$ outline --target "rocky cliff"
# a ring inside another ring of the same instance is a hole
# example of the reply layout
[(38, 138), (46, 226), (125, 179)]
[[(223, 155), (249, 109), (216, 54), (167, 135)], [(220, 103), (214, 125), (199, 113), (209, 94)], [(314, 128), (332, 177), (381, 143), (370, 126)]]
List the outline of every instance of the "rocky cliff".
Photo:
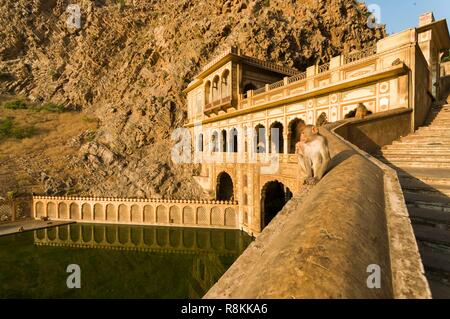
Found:
[[(245, 54), (280, 63), (303, 70), (309, 65), (327, 60), (334, 55), (371, 45), (385, 34), (383, 28), (371, 29), (367, 26), (367, 9), (351, 0), (175, 0), (171, 1), (153, 0), (80, 0), (76, 1), (60, 0), (1, 0), (0, 5), (0, 94), (22, 95), (33, 101), (52, 101), (63, 104), (68, 108), (92, 114), (99, 119), (99, 128), (94, 138), (87, 140), (75, 135), (72, 141), (74, 155), (69, 158), (66, 174), (52, 170), (51, 158), (46, 169), (50, 175), (70, 177), (80, 193), (108, 196), (162, 196), (175, 198), (204, 196), (191, 177), (197, 166), (176, 166), (170, 161), (171, 131), (183, 125), (186, 117), (185, 98), (181, 92), (203, 64), (228, 45), (239, 45)], [(66, 22), (70, 15), (65, 11), (70, 3), (79, 3), (81, 10), (81, 29), (76, 30), (67, 28)], [(75, 176), (70, 176), (73, 166), (79, 173)], [(50, 187), (46, 190), (51, 193), (56, 191)]]

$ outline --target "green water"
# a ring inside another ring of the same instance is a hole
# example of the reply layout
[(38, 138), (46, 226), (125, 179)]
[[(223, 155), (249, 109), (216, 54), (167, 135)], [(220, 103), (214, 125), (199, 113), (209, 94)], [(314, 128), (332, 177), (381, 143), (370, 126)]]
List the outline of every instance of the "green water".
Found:
[[(231, 230), (105, 225), (73, 224), (7, 236), (0, 237), (0, 298), (201, 298), (229, 267), (250, 243), (252, 239), (241, 231)], [(68, 289), (66, 282), (69, 275), (66, 271), (69, 264), (78, 264), (81, 270), (81, 289)]]

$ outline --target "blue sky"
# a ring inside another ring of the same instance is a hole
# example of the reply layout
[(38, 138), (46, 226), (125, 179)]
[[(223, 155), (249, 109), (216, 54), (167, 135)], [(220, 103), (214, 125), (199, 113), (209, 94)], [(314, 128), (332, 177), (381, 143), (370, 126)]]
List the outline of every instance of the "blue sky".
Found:
[(428, 11), (433, 11), (436, 21), (445, 17), (450, 25), (450, 0), (366, 0), (359, 2), (364, 2), (368, 5), (372, 4), (376, 4), (380, 7), (381, 13), (381, 23), (386, 25), (387, 30), (389, 34), (401, 31), (411, 27), (414, 27), (418, 25), (418, 19), (421, 14)]

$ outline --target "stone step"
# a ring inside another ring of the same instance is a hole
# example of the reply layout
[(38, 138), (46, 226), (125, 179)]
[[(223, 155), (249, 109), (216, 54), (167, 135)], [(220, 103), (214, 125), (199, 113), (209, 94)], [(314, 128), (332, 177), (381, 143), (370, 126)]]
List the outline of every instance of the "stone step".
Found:
[(450, 225), (450, 212), (446, 212), (430, 209), (421, 208), (415, 207), (409, 207), (408, 210), (410, 216), (413, 220), (413, 223), (418, 224), (425, 224), (437, 226), (437, 225), (449, 227)]
[(434, 131), (438, 132), (443, 131), (448, 131), (448, 126), (444, 125), (439, 126), (437, 125), (429, 125), (427, 126), (422, 126), (417, 129), (416, 132), (425, 131)]
[(435, 142), (446, 143), (450, 145), (450, 137), (440, 136), (433, 137), (420, 135), (421, 134), (411, 134), (407, 136), (402, 138), (401, 137), (401, 141), (419, 140), (422, 141), (431, 142)]
[(424, 123), (424, 125), (430, 125), (432, 126), (437, 125), (442, 126), (449, 125), (450, 120), (446, 119), (427, 119)]
[(423, 149), (412, 148), (408, 148), (404, 147), (406, 148), (387, 148), (382, 150), (379, 154), (380, 155), (386, 156), (393, 155), (419, 155), (423, 154), (432, 155), (437, 155), (450, 156), (450, 150), (445, 148), (435, 149), (436, 148), (429, 149), (421, 148)]
[(450, 272), (450, 254), (444, 253), (440, 250), (434, 249), (423, 243), (419, 242), (418, 244), (419, 250), (424, 266), (431, 269), (441, 271)]
[(432, 294), (432, 298), (435, 299), (450, 299), (450, 286), (443, 283), (433, 278), (427, 278)]
[(402, 189), (406, 190), (412, 193), (422, 194), (437, 195), (441, 195), (450, 196), (450, 185), (435, 184), (425, 183), (420, 180), (412, 178), (405, 178), (399, 177), (399, 179)]
[(443, 120), (450, 120), (450, 112), (446, 112), (440, 111), (441, 112), (431, 113), (430, 113), (427, 119), (428, 120), (442, 119)]
[(450, 162), (435, 162), (437, 161), (432, 162), (418, 161), (419, 160), (414, 161), (408, 160), (407, 159), (403, 160), (394, 160), (380, 159), (380, 161), (390, 165), (392, 167), (396, 169), (398, 168), (401, 169), (410, 167), (414, 167), (439, 168), (443, 168), (450, 169)]
[(419, 208), (432, 209), (448, 213), (450, 213), (450, 198), (444, 195), (438, 195), (418, 194), (412, 193), (405, 191), (404, 196), (406, 203), (408, 207), (415, 207)]
[(430, 154), (425, 153), (419, 154), (397, 154), (399, 153), (389, 154), (383, 152), (383, 156), (388, 160), (393, 162), (398, 160), (403, 161), (408, 161), (431, 162), (437, 162), (450, 163), (450, 156), (447, 154), (430, 153)]
[(450, 141), (444, 141), (441, 139), (436, 138), (434, 139), (424, 138), (426, 139), (403, 139), (400, 141), (394, 141), (392, 145), (407, 145), (415, 147), (418, 146), (436, 147), (440, 147), (444, 149), (448, 149), (450, 146)]
[(425, 183), (433, 184), (438, 185), (450, 185), (450, 169), (432, 168), (419, 168), (409, 167), (411, 168), (398, 169), (397, 173), (400, 179), (417, 179)]
[(389, 145), (382, 148), (382, 151), (387, 150), (419, 150), (425, 153), (431, 150), (432, 151), (439, 151), (443, 152), (449, 150), (449, 147), (444, 145), (428, 145), (424, 143), (411, 144), (405, 143), (404, 144), (400, 143), (396, 143), (396, 144)]
[(435, 130), (429, 129), (427, 130), (419, 130), (414, 133), (410, 135), (411, 137), (422, 136), (426, 137), (445, 138), (450, 138), (450, 130)]
[(428, 226), (412, 224), (414, 231), (417, 240), (438, 244), (450, 247), (450, 231)]

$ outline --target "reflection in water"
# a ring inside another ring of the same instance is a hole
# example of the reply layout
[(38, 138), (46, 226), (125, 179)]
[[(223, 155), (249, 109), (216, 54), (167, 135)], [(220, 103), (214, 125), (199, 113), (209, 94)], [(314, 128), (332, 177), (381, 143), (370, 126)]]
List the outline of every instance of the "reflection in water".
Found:
[[(236, 230), (152, 227), (113, 225), (71, 224), (0, 238), (0, 282), (5, 283), (0, 289), (0, 297), (21, 297), (42, 298), (46, 297), (67, 298), (79, 297), (86, 298), (201, 298), (252, 241), (245, 233)], [(66, 284), (67, 275), (66, 267), (73, 263), (80, 265), (82, 273), (82, 289), (67, 289)]]

